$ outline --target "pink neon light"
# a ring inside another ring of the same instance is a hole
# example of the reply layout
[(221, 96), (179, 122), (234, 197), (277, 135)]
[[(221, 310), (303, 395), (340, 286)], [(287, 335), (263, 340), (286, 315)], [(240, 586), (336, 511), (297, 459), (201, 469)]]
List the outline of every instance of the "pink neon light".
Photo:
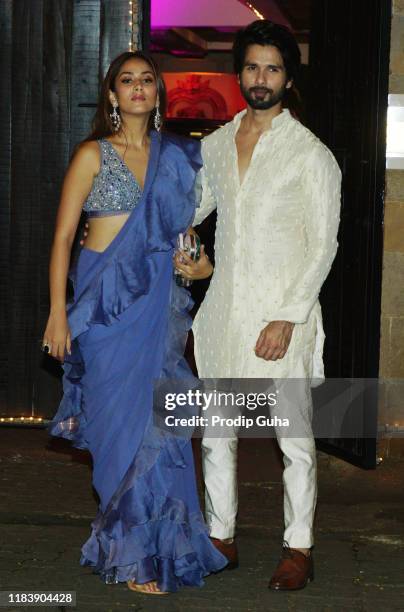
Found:
[(257, 19), (255, 14), (238, 0), (151, 0), (151, 22), (152, 28), (178, 27), (227, 26), (243, 26)]

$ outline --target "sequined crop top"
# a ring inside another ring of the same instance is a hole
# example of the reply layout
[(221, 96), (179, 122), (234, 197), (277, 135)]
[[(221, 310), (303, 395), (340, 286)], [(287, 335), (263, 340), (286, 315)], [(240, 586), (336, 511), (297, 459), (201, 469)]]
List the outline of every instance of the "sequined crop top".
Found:
[(133, 174), (108, 140), (104, 139), (97, 140), (100, 148), (101, 162), (99, 173), (95, 176), (91, 190), (83, 206), (83, 210), (87, 213), (89, 217), (99, 217), (116, 215), (132, 211), (140, 200), (142, 194), (142, 190), (135, 178)]

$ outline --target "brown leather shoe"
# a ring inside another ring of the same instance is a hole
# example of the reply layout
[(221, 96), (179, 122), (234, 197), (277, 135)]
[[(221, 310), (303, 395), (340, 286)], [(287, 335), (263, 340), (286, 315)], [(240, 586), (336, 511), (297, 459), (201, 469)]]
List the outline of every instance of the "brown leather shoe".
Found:
[(222, 540), (213, 537), (209, 537), (212, 543), (228, 560), (228, 564), (223, 568), (224, 570), (229, 569), (235, 569), (239, 566), (237, 545), (234, 540), (230, 543), (227, 543)]
[(314, 580), (313, 557), (312, 552), (307, 556), (303, 553), (288, 546), (284, 546), (282, 556), (272, 577), (269, 584), (269, 588), (275, 590), (296, 590), (305, 588), (308, 583)]

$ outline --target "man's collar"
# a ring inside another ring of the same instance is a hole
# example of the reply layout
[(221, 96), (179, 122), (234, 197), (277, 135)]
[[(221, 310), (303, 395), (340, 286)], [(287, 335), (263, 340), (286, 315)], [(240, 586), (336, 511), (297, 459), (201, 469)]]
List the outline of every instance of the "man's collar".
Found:
[[(277, 130), (289, 120), (291, 116), (289, 109), (284, 108), (280, 114), (275, 117), (272, 121), (271, 127), (269, 131), (273, 131)], [(245, 115), (247, 113), (247, 109), (245, 109), (235, 115), (233, 119), (234, 131), (235, 132), (238, 130), (241, 120)]]

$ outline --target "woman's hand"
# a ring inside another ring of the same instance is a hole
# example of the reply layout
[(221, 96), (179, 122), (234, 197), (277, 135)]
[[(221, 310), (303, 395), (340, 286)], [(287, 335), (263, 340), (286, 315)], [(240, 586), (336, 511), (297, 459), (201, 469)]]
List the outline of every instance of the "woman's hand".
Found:
[(212, 274), (214, 269), (208, 257), (205, 252), (204, 245), (201, 245), (200, 257), (198, 261), (193, 261), (191, 257), (183, 250), (178, 250), (174, 257), (174, 265), (176, 270), (180, 272), (182, 276), (188, 280), (199, 280), (207, 278)]
[(55, 313), (52, 311), (49, 317), (43, 338), (43, 346), (47, 345), (49, 347), (48, 354), (58, 360), (62, 362), (64, 361), (65, 350), (69, 355), (71, 352), (71, 337), (68, 325), (66, 313), (65, 311), (59, 311)]

